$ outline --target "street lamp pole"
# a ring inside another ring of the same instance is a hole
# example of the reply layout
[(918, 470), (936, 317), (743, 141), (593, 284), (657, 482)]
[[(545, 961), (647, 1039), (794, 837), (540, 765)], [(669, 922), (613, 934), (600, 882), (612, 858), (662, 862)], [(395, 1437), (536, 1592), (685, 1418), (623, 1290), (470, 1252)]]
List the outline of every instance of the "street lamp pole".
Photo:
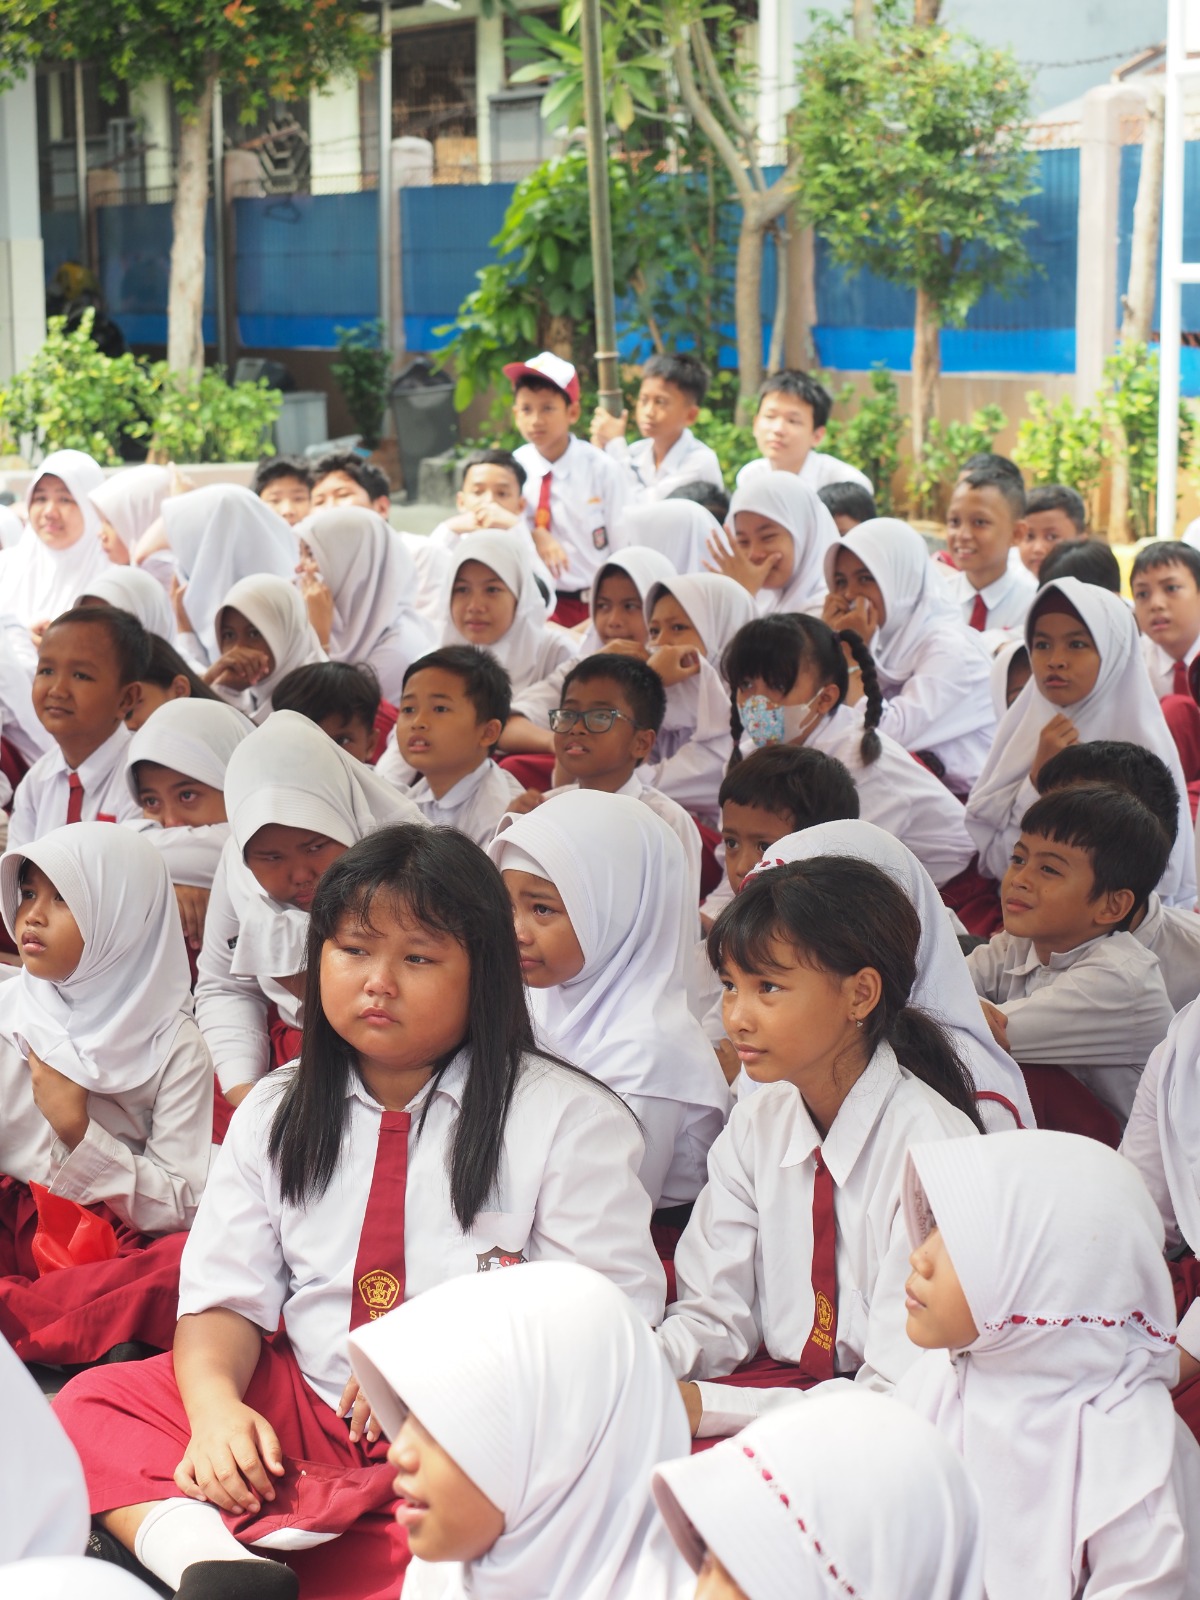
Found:
[(581, 28), (583, 77), (592, 249), (597, 374), (600, 404), (612, 415), (619, 416), (625, 408), (617, 373), (617, 362), (607, 139), (602, 78), (601, 0), (582, 0)]

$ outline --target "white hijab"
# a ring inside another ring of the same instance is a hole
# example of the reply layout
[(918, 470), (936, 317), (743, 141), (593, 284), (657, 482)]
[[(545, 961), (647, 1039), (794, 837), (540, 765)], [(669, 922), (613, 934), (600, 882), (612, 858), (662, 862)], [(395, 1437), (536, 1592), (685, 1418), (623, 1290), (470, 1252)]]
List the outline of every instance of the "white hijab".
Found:
[(170, 602), (161, 585), (142, 568), (110, 564), (107, 569), (91, 580), (81, 595), (88, 594), (136, 617), (146, 631), (155, 634), (171, 643), (176, 637), (175, 619)]
[(1170, 1388), (1178, 1379), (1174, 1305), (1159, 1213), (1132, 1164), (1096, 1140), (1058, 1132), (1033, 1131), (913, 1146), (906, 1159), (902, 1185), (903, 1212), (914, 1248), (937, 1226), (980, 1334), (965, 1350), (928, 1352), (901, 1378), (896, 1395), (934, 1423), (961, 1455), (982, 1496), (985, 1531), (984, 1571), (988, 1600), (1070, 1600), (1078, 1592), (1088, 1539), (1168, 1484), (1176, 1452), (1176, 1428)]
[(115, 531), (131, 555), (141, 537), (160, 516), (163, 504), (171, 492), (172, 478), (170, 470), (164, 466), (145, 464), (116, 471), (99, 487), (91, 492), (89, 497), (98, 516)]
[(1164, 1041), (1155, 1051), (1159, 1066), (1156, 1107), (1157, 1136), (1170, 1199), (1178, 1230), (1194, 1255), (1200, 1248), (1200, 1101), (1198, 1069), (1200, 1062), (1200, 1002), (1192, 1002), (1177, 1014)]
[[(5, 1422), (0, 1434), (0, 1492), (4, 1509), (0, 1521), (0, 1564), (73, 1555), (85, 1548), (89, 1530), (88, 1494), (77, 1453), (37, 1383), (4, 1338), (0, 1335), (0, 1408)], [(3, 1582), (6, 1572), (18, 1572), (22, 1569), (0, 1566), (0, 1591), (10, 1600), (20, 1600), (21, 1588)]]
[[(1167, 905), (1193, 906), (1196, 896), (1194, 833), (1180, 759), (1146, 670), (1133, 614), (1119, 596), (1071, 577), (1047, 582), (1033, 604), (1026, 626), (1026, 644), (1029, 649), (1039, 604), (1053, 591), (1067, 601), (1089, 630), (1101, 658), (1096, 685), (1086, 697), (1064, 710), (1082, 741), (1123, 739), (1157, 754), (1172, 773), (1179, 798), (1179, 831), (1158, 891)], [(1037, 797), (1028, 775), (1042, 729), (1061, 709), (1044, 698), (1032, 677), (999, 723), (992, 749), (968, 800), (965, 821), (982, 853), (996, 838), (1003, 837), (1005, 857), (1018, 837), (1021, 811)]]
[(137, 762), (151, 762), (223, 792), (228, 762), (235, 749), (254, 731), (254, 725), (236, 709), (218, 701), (184, 698), (165, 702), (149, 716), (129, 741), (127, 757), (127, 778), (134, 800), (140, 799), (134, 768)]
[(103, 469), (90, 456), (78, 450), (60, 450), (47, 455), (26, 489), (27, 507), (40, 480), (51, 475), (63, 481), (83, 515), (83, 532), (75, 543), (64, 549), (51, 550), (35, 532), (31, 524), (26, 525), (17, 544), (0, 552), (0, 592), (4, 611), (16, 616), (26, 627), (43, 620), (52, 620), (73, 606), (78, 595), (88, 591), (92, 580), (111, 566), (108, 558), (98, 541), (99, 520), (88, 495), (104, 481)]
[(350, 756), (310, 720), (292, 711), (275, 712), (230, 753), (225, 774), (225, 801), (232, 837), (225, 848), (228, 890), (240, 926), (231, 968), (233, 976), (289, 976), (303, 971), (309, 914), (271, 898), (244, 864), (244, 852), (257, 830), (270, 823), (317, 832), (348, 846), (386, 825), (425, 821), (417, 807), (363, 763)]
[(17, 514), (6, 505), (0, 505), (0, 549), (6, 550), (13, 548), (20, 540), (25, 530), (25, 524)]
[(236, 609), (254, 626), (266, 641), (275, 662), (271, 672), (249, 690), (253, 719), (259, 723), (271, 712), (271, 696), (275, 687), (290, 672), (304, 665), (324, 662), (328, 659), (310, 622), (304, 599), (290, 582), (275, 576), (259, 575), (242, 579), (230, 589), (217, 612), (216, 626), (219, 632), (221, 612), (228, 608)]
[(570, 637), (562, 630), (547, 624), (546, 604), (534, 578), (530, 555), (525, 542), (503, 532), (482, 532), (457, 539), (443, 589), (442, 612), (445, 619), (441, 645), (469, 645), (473, 643), (456, 629), (451, 616), (451, 598), (458, 571), (466, 561), (475, 561), (492, 570), (516, 597), (517, 603), (513, 621), (506, 633), (485, 648), (506, 668), (515, 692), (545, 678), (563, 656), (562, 644)]
[(598, 593), (605, 575), (612, 569), (624, 574), (633, 582), (644, 607), (651, 588), (659, 584), (669, 585), (678, 575), (669, 558), (656, 550), (636, 545), (615, 551), (598, 571), (590, 592), (589, 605), (591, 624), (583, 639), (579, 654), (582, 659), (605, 648), (595, 625), (595, 607)]
[(707, 660), (719, 670), (723, 654), (735, 634), (756, 616), (754, 602), (747, 591), (734, 580), (714, 573), (685, 574), (654, 584), (645, 600), (645, 613), (648, 624), (655, 605), (664, 593), (672, 595), (686, 614), (703, 642)]
[(351, 1366), (385, 1432), (393, 1438), (410, 1412), (504, 1516), (504, 1532), (475, 1563), (432, 1566), (414, 1559), (405, 1576), (405, 1596), (467, 1600), (671, 1600), (687, 1573), (653, 1508), (646, 1483), (657, 1464), (686, 1454), (690, 1443), (680, 1394), (649, 1328), (615, 1284), (585, 1267), (565, 1262), (545, 1262), (450, 1279), (350, 1334)]
[(300, 523), (294, 531), (309, 546), (334, 600), (334, 617), (328, 649), (329, 659), (352, 663), (368, 662), (375, 645), (391, 630), (401, 631), (411, 660), (435, 647), (435, 631), (412, 607), (418, 584), (415, 566), (406, 548), (381, 516), (366, 508), (353, 506), (315, 513)]
[(243, 577), (268, 574), (292, 581), (296, 564), (296, 542), (292, 528), (248, 489), (220, 483), (166, 499), (161, 509), (164, 531), (187, 592), (183, 600), (194, 633), (211, 664), (220, 654), (215, 635), (215, 618), (231, 588)]
[(948, 1030), (980, 1093), (1003, 1100), (1015, 1107), (1025, 1129), (1033, 1129), (1035, 1118), (1020, 1068), (993, 1038), (984, 1017), (948, 912), (929, 874), (908, 847), (875, 825), (856, 819), (819, 824), (776, 842), (750, 876), (783, 862), (806, 861), (822, 856), (841, 856), (870, 862), (888, 874), (913, 904), (922, 926), (917, 958), (917, 977), (910, 998), (910, 1004), (932, 1016)]
[(529, 992), (531, 1006), (544, 1046), (597, 1077), (616, 1092), (727, 1110), (730, 1095), (711, 1046), (688, 1008), (687, 985), (694, 939), (695, 907), (686, 904), (687, 871), (683, 847), (671, 828), (638, 799), (576, 789), (513, 821), (488, 848), (499, 869), (526, 870), (551, 881), (560, 894), (585, 958), (580, 974), (559, 986)]
[(0, 857), (0, 912), (14, 940), (21, 865), (26, 859), (37, 865), (56, 887), (78, 925), (85, 946), (77, 968), (68, 978), (57, 983), (35, 977), (26, 970), (0, 987), (0, 1034), (26, 1056), (32, 1051), (79, 1086), (110, 1096), (139, 1087), (159, 1072), (183, 1021), (193, 1013), (190, 973), (173, 885), (161, 855), (139, 832), (109, 823), (82, 822), (58, 829)]
[(744, 486), (738, 486), (731, 500), (726, 525), (732, 537), (735, 529), (734, 517), (741, 512), (751, 512), (771, 519), (791, 535), (794, 548), (793, 572), (782, 589), (761, 588), (755, 598), (757, 615), (804, 610), (821, 601), (832, 582), (827, 577), (827, 553), (840, 544), (837, 528), (825, 504), (792, 473), (770, 471), (752, 474)]
[(1003, 719), (1008, 709), (1008, 685), (1010, 668), (1015, 655), (1026, 648), (1024, 638), (1007, 638), (993, 651), (990, 669), (990, 689), (997, 725)]
[(980, 1499), (959, 1457), (931, 1425), (891, 1398), (848, 1383), (825, 1384), (802, 1402), (773, 1411), (703, 1454), (666, 1463), (655, 1470), (651, 1486), (661, 1514), (693, 1571), (699, 1571), (706, 1550), (711, 1550), (749, 1600), (844, 1600), (850, 1595), (901, 1600), (984, 1600)]
[(704, 572), (712, 561), (707, 547), (712, 539), (719, 545), (727, 545), (728, 541), (720, 524), (707, 509), (693, 501), (668, 498), (628, 508), (617, 521), (613, 542), (617, 552), (632, 546), (647, 548), (665, 555), (679, 574)]
[(155, 1600), (157, 1593), (130, 1572), (109, 1563), (78, 1555), (38, 1557), (0, 1566), (0, 1590), (8, 1600), (79, 1600), (86, 1595), (86, 1600)]

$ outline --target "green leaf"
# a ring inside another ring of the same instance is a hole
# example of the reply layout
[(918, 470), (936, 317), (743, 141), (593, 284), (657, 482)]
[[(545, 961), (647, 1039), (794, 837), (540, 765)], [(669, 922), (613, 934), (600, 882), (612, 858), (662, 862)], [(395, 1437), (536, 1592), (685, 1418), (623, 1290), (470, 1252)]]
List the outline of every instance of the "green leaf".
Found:
[(540, 246), (540, 255), (542, 263), (547, 272), (553, 274), (558, 271), (560, 260), (560, 252), (557, 240), (552, 235), (548, 234), (542, 238)]

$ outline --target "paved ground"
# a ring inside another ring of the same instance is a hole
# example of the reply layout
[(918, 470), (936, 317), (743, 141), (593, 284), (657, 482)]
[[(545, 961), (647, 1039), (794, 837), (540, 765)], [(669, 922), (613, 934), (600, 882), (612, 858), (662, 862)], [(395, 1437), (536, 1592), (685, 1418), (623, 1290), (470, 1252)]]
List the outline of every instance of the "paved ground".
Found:
[(426, 503), (407, 504), (402, 497), (394, 497), (390, 517), (391, 525), (400, 531), (424, 535), (430, 532), (453, 511), (451, 507)]

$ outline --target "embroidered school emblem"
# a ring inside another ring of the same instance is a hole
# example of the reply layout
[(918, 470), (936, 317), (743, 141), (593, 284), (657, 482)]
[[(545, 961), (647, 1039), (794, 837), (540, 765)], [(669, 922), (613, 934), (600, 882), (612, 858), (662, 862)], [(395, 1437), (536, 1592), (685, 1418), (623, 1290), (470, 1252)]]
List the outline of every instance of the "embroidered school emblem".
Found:
[(493, 1247), (486, 1252), (477, 1255), (478, 1271), (482, 1273), (527, 1263), (527, 1257), (521, 1252), (504, 1251), (498, 1247)]
[(831, 1303), (824, 1293), (818, 1291), (815, 1303), (815, 1321), (809, 1337), (812, 1344), (825, 1351), (829, 1351), (832, 1347), (831, 1331), (834, 1324), (834, 1311)]
[(595, 549), (599, 551), (606, 549), (609, 542), (606, 527), (601, 526), (594, 529), (592, 534), (593, 542)]
[(401, 1286), (398, 1279), (388, 1271), (377, 1269), (363, 1275), (358, 1281), (357, 1287), (360, 1296), (368, 1308), (371, 1320), (380, 1317), (394, 1306), (400, 1294)]

